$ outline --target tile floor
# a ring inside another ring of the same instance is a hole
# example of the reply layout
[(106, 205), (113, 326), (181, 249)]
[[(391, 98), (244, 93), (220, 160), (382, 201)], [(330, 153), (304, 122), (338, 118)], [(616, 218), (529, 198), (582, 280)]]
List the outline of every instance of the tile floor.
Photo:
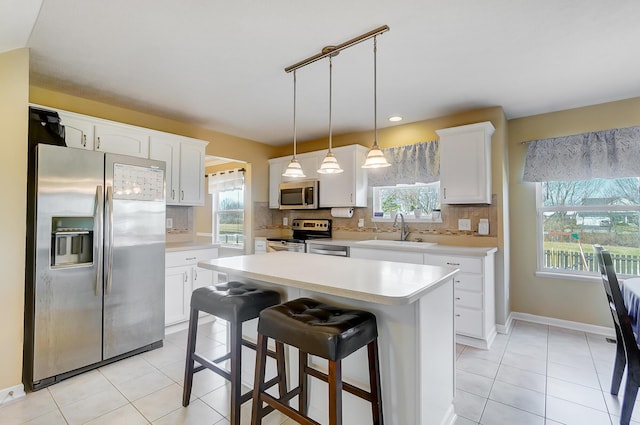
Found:
[[(618, 424), (619, 400), (608, 393), (615, 347), (600, 336), (524, 322), (516, 322), (510, 335), (499, 335), (490, 351), (457, 346), (457, 382), (456, 411), (459, 416), (456, 425), (482, 424), (487, 425), (543, 425), (572, 424), (581, 425)], [(187, 409), (182, 408), (181, 401), (186, 331), (168, 335), (162, 348), (121, 361), (67, 380), (0, 407), (0, 425), (74, 425), (79, 424), (102, 425), (172, 424), (189, 425), (228, 425), (228, 387), (223, 379), (206, 370), (198, 373), (194, 382), (192, 401)], [(201, 325), (198, 342), (198, 351), (214, 356), (225, 351), (226, 332), (223, 323)], [(270, 425), (292, 425), (296, 423), (274, 412), (263, 423)], [(243, 424), (249, 424), (250, 402), (243, 406)], [(634, 423), (640, 424), (640, 406), (634, 410)]]

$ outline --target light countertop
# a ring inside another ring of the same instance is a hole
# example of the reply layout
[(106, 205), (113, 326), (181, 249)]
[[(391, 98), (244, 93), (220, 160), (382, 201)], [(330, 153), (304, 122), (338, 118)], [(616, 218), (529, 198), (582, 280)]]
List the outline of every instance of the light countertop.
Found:
[(497, 247), (472, 247), (445, 245), (422, 242), (390, 240), (363, 241), (359, 240), (333, 239), (315, 239), (306, 241), (307, 244), (322, 244), (340, 246), (347, 246), (351, 248), (357, 248), (387, 250), (418, 252), (443, 255), (486, 256), (497, 252)]
[(172, 242), (165, 244), (165, 248), (166, 252), (184, 251), (189, 250), (194, 250), (215, 248), (219, 248), (221, 244), (215, 244), (203, 242)]
[(342, 297), (386, 305), (395, 305), (410, 304), (422, 297), (433, 288), (453, 277), (459, 270), (454, 268), (328, 256), (283, 251), (264, 255), (246, 255), (202, 261), (198, 263), (199, 267), (230, 273), (232, 278), (235, 276)]

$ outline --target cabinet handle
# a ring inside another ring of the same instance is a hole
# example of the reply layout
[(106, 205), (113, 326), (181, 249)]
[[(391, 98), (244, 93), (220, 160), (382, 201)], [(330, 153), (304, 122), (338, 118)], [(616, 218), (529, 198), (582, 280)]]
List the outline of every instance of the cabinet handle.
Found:
[(443, 198), (446, 199), (446, 188), (443, 188)]
[(172, 189), (171, 199), (174, 200), (175, 200), (175, 189)]
[(353, 203), (353, 193), (350, 193), (350, 202)]
[(184, 190), (181, 190), (181, 200), (184, 200)]
[(185, 261), (195, 260), (198, 258), (196, 257), (189, 257), (185, 258)]
[(461, 317), (461, 315), (459, 314), (455, 314), (456, 317)]
[(461, 281), (459, 280), (454, 280), (455, 283), (461, 283)]
[(183, 274), (184, 278), (184, 282), (185, 284), (188, 280), (188, 276), (186, 270)]
[(194, 280), (197, 280), (198, 278), (198, 276), (197, 269), (193, 269), (194, 273)]
[(449, 262), (445, 263), (448, 265), (455, 266), (460, 266), (460, 263), (456, 263)]
[(461, 300), (461, 298), (459, 297), (454, 298), (457, 300)]
[(87, 141), (86, 135), (87, 134), (83, 133), (82, 138), (83, 139), (82, 144), (83, 147), (86, 147), (86, 139)]
[(100, 148), (100, 137), (97, 137), (97, 144), (96, 149), (99, 150)]

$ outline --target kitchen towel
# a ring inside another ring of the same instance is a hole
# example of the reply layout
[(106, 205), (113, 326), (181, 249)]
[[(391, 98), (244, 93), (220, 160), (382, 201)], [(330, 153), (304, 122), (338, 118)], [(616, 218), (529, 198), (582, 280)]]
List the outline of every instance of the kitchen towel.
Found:
[(332, 207), (331, 212), (332, 217), (343, 218), (349, 218), (353, 217), (354, 208), (333, 208)]

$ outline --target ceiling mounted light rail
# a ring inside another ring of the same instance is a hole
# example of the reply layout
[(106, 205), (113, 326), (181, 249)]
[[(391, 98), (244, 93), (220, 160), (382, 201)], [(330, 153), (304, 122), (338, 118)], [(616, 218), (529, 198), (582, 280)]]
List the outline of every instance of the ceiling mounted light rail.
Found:
[[(295, 112), (295, 71), (300, 68), (327, 57), (329, 58), (330, 81), (329, 88), (329, 149), (327, 154), (320, 167), (317, 171), (323, 174), (330, 174), (343, 172), (331, 150), (332, 144), (332, 57), (338, 55), (340, 51), (372, 38), (374, 38), (374, 142), (371, 149), (368, 154), (363, 168), (377, 168), (390, 166), (379, 147), (377, 140), (377, 78), (376, 71), (377, 41), (376, 37), (390, 30), (390, 28), (386, 25), (380, 27), (335, 46), (327, 46), (319, 53), (283, 69), (288, 73), (294, 71), (294, 156), (285, 173), (284, 176), (303, 177), (302, 169), (296, 158)], [(293, 170), (288, 175), (290, 167)]]

